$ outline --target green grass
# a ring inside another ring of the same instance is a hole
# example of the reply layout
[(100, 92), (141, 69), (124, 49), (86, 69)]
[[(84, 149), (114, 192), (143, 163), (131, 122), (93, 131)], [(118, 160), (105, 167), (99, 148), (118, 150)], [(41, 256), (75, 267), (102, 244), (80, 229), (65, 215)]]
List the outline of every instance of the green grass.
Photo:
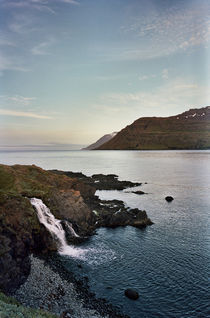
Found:
[(14, 298), (6, 296), (6, 295), (0, 292), (0, 317), (3, 318), (55, 318), (59, 317), (51, 313), (43, 311), (43, 310), (34, 309), (29, 307), (25, 307), (18, 303)]

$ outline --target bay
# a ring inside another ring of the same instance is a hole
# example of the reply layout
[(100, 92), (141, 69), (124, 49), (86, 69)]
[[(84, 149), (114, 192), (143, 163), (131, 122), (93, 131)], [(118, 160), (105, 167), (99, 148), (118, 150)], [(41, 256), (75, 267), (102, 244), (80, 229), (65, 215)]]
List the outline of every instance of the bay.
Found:
[[(208, 302), (210, 295), (208, 289), (210, 261), (210, 194), (210, 150), (204, 151), (35, 151), (28, 151), (0, 152), (0, 162), (6, 164), (35, 164), (45, 169), (54, 169), (80, 171), (88, 175), (96, 173), (116, 173), (122, 179), (142, 182), (140, 189), (148, 194), (139, 196), (132, 193), (127, 193), (130, 189), (123, 191), (97, 191), (101, 199), (121, 199), (130, 207), (146, 210), (148, 215), (155, 224), (143, 230), (130, 227), (111, 229), (100, 228), (97, 234), (81, 246), (86, 252), (81, 259), (63, 258), (64, 265), (71, 270), (75, 271), (76, 275), (89, 277), (90, 288), (95, 292), (98, 297), (104, 297), (134, 318), (140, 317), (151, 318), (162, 317), (166, 318), (171, 317), (183, 318), (208, 317)], [(137, 289), (140, 295), (137, 301), (128, 300), (124, 295), (124, 291), (128, 286)], [(171, 195), (175, 198), (171, 204), (164, 200), (166, 195)], [(83, 264), (82, 269), (78, 269), (78, 263)]]

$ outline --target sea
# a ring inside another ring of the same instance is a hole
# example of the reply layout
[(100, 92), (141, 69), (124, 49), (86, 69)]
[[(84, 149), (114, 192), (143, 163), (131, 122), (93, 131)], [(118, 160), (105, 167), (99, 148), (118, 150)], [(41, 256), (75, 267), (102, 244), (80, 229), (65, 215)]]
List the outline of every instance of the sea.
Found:
[[(97, 195), (102, 199), (116, 199), (124, 201), (127, 206), (144, 210), (155, 224), (144, 229), (139, 229), (131, 227), (121, 227), (114, 229), (100, 228), (94, 236), (78, 247), (77, 253), (73, 255), (61, 256), (65, 268), (74, 272), (77, 277), (88, 278), (90, 289), (99, 297), (104, 298), (127, 314), (132, 318), (205, 318), (210, 317), (210, 309), (209, 305), (210, 295), (209, 289), (210, 249), (210, 150), (202, 151), (0, 151), (0, 163), (11, 165), (16, 164), (34, 164), (45, 169), (58, 169), (67, 171), (82, 172), (87, 175), (98, 173), (108, 174), (113, 173), (118, 175), (120, 180), (127, 180), (141, 182), (141, 186), (135, 189), (145, 191), (145, 195), (136, 195), (129, 189), (122, 191), (97, 191)], [(124, 296), (125, 288), (135, 288), (139, 294), (139, 300), (133, 301)], [(170, 204), (164, 199), (168, 195), (174, 196), (174, 200)]]

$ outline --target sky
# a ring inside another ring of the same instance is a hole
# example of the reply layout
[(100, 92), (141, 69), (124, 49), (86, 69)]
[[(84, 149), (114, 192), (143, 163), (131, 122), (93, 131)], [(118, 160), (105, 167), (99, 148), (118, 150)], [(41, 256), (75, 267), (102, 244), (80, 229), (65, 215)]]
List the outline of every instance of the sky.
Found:
[(140, 117), (151, 116), (169, 116), (178, 114), (191, 108), (198, 108), (210, 105), (210, 0), (0, 0), (0, 146), (43, 145), (90, 144), (105, 134), (120, 130)]

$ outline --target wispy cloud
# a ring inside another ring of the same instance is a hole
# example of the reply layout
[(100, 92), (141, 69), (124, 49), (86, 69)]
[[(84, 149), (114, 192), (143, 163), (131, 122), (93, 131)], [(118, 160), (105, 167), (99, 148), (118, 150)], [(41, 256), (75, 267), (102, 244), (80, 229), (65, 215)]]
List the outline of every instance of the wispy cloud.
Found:
[(133, 19), (133, 23), (128, 24), (122, 27), (122, 32), (127, 36), (133, 37), (136, 41), (135, 47), (129, 48), (116, 48), (116, 55), (119, 59), (126, 60), (151, 59), (169, 55), (179, 51), (184, 51), (191, 48), (209, 44), (210, 40), (210, 3), (206, 2), (190, 2), (189, 7), (182, 8), (180, 11), (178, 6), (174, 6), (167, 10), (164, 10), (160, 12), (156, 11), (150, 11), (150, 14), (144, 17), (137, 18)]
[(142, 75), (137, 78), (141, 81), (143, 81), (156, 78), (158, 76), (156, 74), (152, 74), (150, 75)]
[(164, 79), (168, 79), (169, 77), (169, 73), (168, 69), (163, 69), (162, 72), (162, 78)]
[(80, 4), (79, 1), (73, 0), (21, 0), (23, 1), (15, 0), (11, 1), (3, 0), (1, 4), (5, 7), (19, 9), (27, 8), (30, 9), (35, 9), (41, 11), (46, 11), (50, 13), (54, 14), (57, 12), (52, 8), (51, 4), (53, 3), (57, 3), (58, 4), (62, 2), (63, 3), (69, 4), (72, 5), (78, 5)]
[(60, 0), (63, 2), (68, 4), (79, 5), (80, 4), (79, 1), (73, 0)]
[(16, 96), (6, 96), (6, 98), (8, 101), (12, 101), (14, 103), (19, 105), (20, 104), (25, 105), (23, 106), (27, 106), (29, 105), (35, 100), (37, 99), (34, 97), (26, 97), (18, 95), (14, 95)]
[(44, 115), (28, 112), (17, 111), (13, 110), (5, 109), (0, 109), (0, 115), (10, 116), (21, 117), (26, 117), (38, 119), (52, 119), (52, 117)]
[(19, 71), (23, 72), (27, 72), (30, 70), (26, 68), (14, 58), (8, 57), (7, 57), (0, 52), (0, 71), (1, 73), (7, 70)]
[(47, 50), (52, 44), (54, 41), (55, 40), (51, 39), (50, 40), (43, 42), (40, 43), (32, 48), (31, 51), (33, 55), (48, 55), (50, 54)]
[(36, 0), (38, 1), (30, 0), (25, 0), (21, 1), (3, 1), (3, 6), (7, 8), (22, 9), (26, 8), (31, 9), (35, 9), (41, 11), (46, 11), (54, 14), (55, 12), (48, 4), (49, 1), (42, 1)]
[(93, 105), (94, 108), (106, 115), (117, 114), (120, 116), (124, 113), (128, 114), (132, 114), (136, 117), (138, 113), (142, 113), (146, 116), (161, 115), (169, 115), (175, 111), (175, 114), (184, 108), (202, 107), (209, 104), (210, 96), (210, 87), (201, 86), (193, 82), (181, 79), (176, 79), (171, 81), (167, 81), (164, 85), (149, 92), (147, 91), (141, 91), (133, 93), (115, 93), (103, 95), (98, 102), (99, 103)]

